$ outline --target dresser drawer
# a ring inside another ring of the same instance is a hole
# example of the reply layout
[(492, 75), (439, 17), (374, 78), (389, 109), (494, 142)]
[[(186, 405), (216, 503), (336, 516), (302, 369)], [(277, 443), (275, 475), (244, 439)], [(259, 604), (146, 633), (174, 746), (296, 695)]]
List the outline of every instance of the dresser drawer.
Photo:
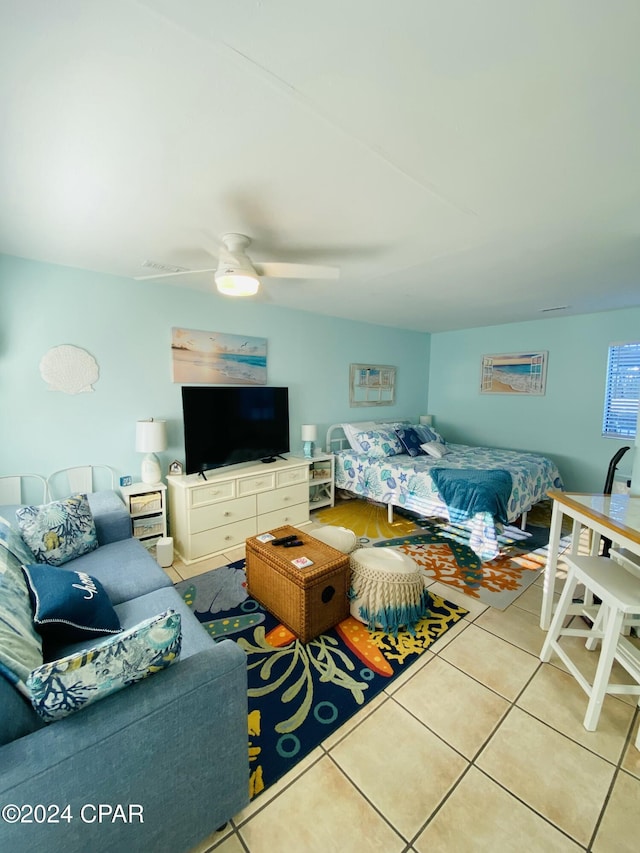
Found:
[(216, 552), (227, 550), (244, 544), (246, 539), (256, 535), (256, 516), (195, 534), (191, 538), (191, 559), (196, 560)]
[(285, 486), (296, 483), (304, 483), (308, 482), (309, 476), (309, 465), (300, 466), (300, 467), (277, 472), (276, 477), (276, 483), (277, 487)]
[(257, 510), (259, 515), (268, 512), (302, 503), (308, 504), (308, 486), (306, 482), (300, 484), (285, 487), (263, 494), (257, 496), (258, 503)]
[[(284, 525), (298, 525), (309, 521), (309, 510), (307, 502), (279, 509), (258, 516), (257, 524), (258, 528), (258, 533), (263, 533), (275, 529)], [(291, 549), (297, 552), (301, 549)], [(297, 553), (294, 556), (300, 555)]]
[(256, 512), (256, 499), (254, 495), (196, 508), (191, 513), (191, 534), (197, 534), (203, 531), (218, 527), (255, 516)]
[(197, 507), (224, 500), (228, 500), (235, 497), (235, 482), (232, 480), (226, 480), (221, 482), (213, 482), (208, 485), (199, 486), (189, 491), (190, 507)]
[(275, 486), (275, 479), (274, 474), (265, 472), (264, 474), (243, 478), (239, 478), (237, 482), (237, 493), (239, 497), (245, 495), (254, 494), (273, 489)]

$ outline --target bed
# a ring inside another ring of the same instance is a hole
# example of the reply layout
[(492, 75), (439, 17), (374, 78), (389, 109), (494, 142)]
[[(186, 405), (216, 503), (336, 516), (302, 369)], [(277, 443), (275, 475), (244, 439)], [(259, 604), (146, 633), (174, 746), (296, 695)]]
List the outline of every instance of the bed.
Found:
[[(335, 457), (335, 487), (388, 506), (389, 521), (393, 521), (393, 507), (400, 507), (422, 516), (442, 518), (466, 532), (469, 545), (483, 561), (494, 559), (500, 552), (498, 538), (505, 524), (512, 524), (545, 497), (549, 488), (562, 489), (563, 485), (559, 470), (552, 460), (539, 454), (503, 449), (448, 443), (432, 428), (405, 421), (360, 422), (331, 425), (327, 431), (326, 450)], [(430, 439), (415, 445), (415, 436)]]

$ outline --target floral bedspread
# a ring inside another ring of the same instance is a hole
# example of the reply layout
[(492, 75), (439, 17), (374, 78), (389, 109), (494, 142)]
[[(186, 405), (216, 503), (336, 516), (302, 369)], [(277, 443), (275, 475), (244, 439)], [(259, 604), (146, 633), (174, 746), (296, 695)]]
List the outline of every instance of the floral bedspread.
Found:
[(445, 518), (468, 529), (470, 537), (469, 545), (483, 561), (494, 559), (499, 553), (498, 536), (503, 526), (488, 512), (479, 512), (461, 522), (459, 513), (452, 513), (437, 490), (430, 472), (435, 468), (480, 469), (484, 470), (499, 469), (510, 472), (512, 483), (507, 505), (507, 521), (512, 522), (539, 501), (545, 498), (548, 489), (564, 487), (556, 464), (542, 455), (501, 449), (453, 444), (447, 444), (448, 452), (441, 460), (424, 455), (413, 457), (405, 454), (378, 458), (369, 457), (348, 449), (335, 454), (335, 485), (363, 497), (387, 504), (392, 504), (426, 516)]

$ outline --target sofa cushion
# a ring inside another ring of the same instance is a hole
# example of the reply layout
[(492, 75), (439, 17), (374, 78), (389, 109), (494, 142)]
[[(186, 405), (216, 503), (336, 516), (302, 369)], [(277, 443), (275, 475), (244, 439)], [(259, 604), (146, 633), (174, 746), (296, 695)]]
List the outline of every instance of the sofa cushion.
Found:
[(83, 572), (71, 571), (39, 564), (22, 566), (30, 593), (35, 628), (42, 636), (55, 638), (61, 642), (118, 633), (122, 629), (118, 617), (100, 581)]
[(41, 718), (37, 715), (29, 702), (4, 678), (0, 677), (0, 747), (19, 738), (32, 733), (45, 725)]
[(103, 490), (87, 494), (87, 498), (93, 515), (96, 528), (97, 539), (100, 546), (132, 537), (132, 529), (131, 518), (121, 497), (114, 490)]
[(24, 686), (27, 695), (37, 713), (46, 721), (58, 720), (169, 666), (179, 659), (181, 644), (181, 615), (169, 610), (145, 620), (130, 629), (115, 636), (102, 639), (90, 648), (40, 666), (30, 673)]
[(63, 566), (63, 570), (73, 570), (85, 572), (101, 582), (111, 601), (115, 605), (160, 588), (172, 586), (172, 582), (140, 541), (135, 537), (101, 546), (96, 550), (86, 554)]
[(98, 544), (93, 516), (86, 495), (77, 494), (65, 499), (38, 506), (27, 506), (19, 508), (16, 513), (22, 537), (33, 552), (37, 561), (57, 566), (97, 548)]
[(214, 642), (204, 626), (196, 617), (173, 587), (158, 590), (132, 600), (118, 604), (115, 608), (124, 630), (150, 614), (169, 609), (175, 610), (182, 616), (182, 640), (181, 659), (183, 660), (206, 649), (210, 649)]

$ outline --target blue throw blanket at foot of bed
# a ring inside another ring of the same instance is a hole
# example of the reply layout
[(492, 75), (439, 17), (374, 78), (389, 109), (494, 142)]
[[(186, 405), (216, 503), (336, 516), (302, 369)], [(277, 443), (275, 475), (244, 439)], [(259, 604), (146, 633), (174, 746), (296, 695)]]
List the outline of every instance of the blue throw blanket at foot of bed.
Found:
[(508, 471), (498, 470), (458, 469), (441, 467), (432, 469), (431, 476), (442, 499), (450, 511), (454, 510), (456, 518), (452, 515), (451, 520), (460, 521), (466, 520), (478, 513), (487, 512), (500, 522), (507, 523), (507, 508), (512, 486), (512, 478)]

